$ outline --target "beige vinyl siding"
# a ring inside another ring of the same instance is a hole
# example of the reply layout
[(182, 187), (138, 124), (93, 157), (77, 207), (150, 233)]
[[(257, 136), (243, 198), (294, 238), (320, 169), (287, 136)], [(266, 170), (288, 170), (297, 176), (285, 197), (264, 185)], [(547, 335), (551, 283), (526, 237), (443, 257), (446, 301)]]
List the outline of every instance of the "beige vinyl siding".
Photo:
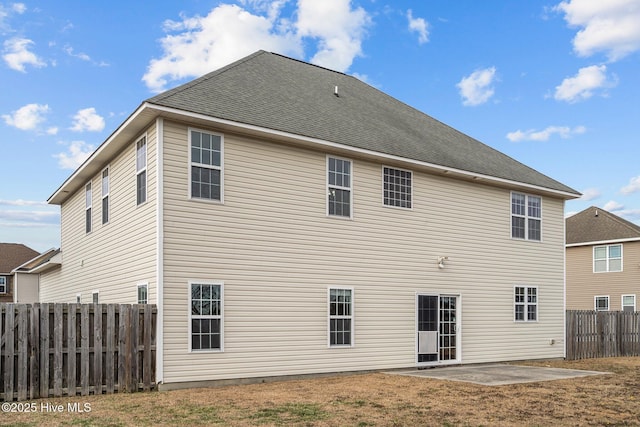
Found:
[[(563, 201), (543, 197), (542, 242), (511, 240), (510, 190), (426, 174), (407, 165), (365, 160), (341, 153), (335, 154), (353, 161), (352, 183), (353, 219), (326, 217), (326, 156), (330, 153), (297, 148), (229, 134), (224, 135), (224, 204), (188, 200), (189, 177), (187, 127), (167, 121), (165, 125), (164, 241), (164, 383), (414, 366), (416, 355), (416, 293), (443, 293), (461, 295), (462, 363), (468, 363), (563, 356), (563, 281), (564, 237)], [(197, 280), (224, 282), (224, 352), (188, 352), (188, 282)], [(328, 320), (327, 289), (333, 287), (354, 289), (354, 347), (328, 348)], [(413, 210), (384, 207), (382, 200), (382, 164), (413, 170)], [(538, 322), (514, 323), (514, 285), (538, 286)], [(437, 269), (437, 256), (449, 256), (445, 269)]]
[[(567, 309), (574, 310), (594, 310), (594, 296), (609, 296), (609, 309), (613, 311), (622, 310), (621, 299), (622, 295), (636, 295), (636, 311), (638, 309), (640, 298), (640, 278), (638, 274), (638, 266), (640, 258), (640, 242), (632, 242), (614, 243), (623, 245), (623, 272), (593, 272), (593, 245), (586, 246), (568, 247), (566, 251), (567, 255)], [(599, 244), (595, 246), (603, 246)]]
[(137, 283), (149, 281), (149, 302), (155, 303), (156, 299), (156, 167), (155, 125), (147, 130), (147, 203), (136, 206), (136, 142), (139, 138), (131, 141), (109, 164), (110, 189), (109, 194), (110, 210), (108, 224), (102, 224), (101, 185), (102, 169), (92, 179), (92, 230), (90, 234), (85, 233), (85, 189), (84, 185), (61, 205), (61, 231), (62, 267), (42, 274), (40, 302), (75, 302), (77, 293), (82, 294), (82, 303), (91, 303), (93, 291), (99, 291), (100, 303), (137, 303)]
[(39, 276), (36, 274), (31, 274), (16, 272), (14, 276), (14, 302), (19, 303), (33, 303), (38, 302), (39, 282)]

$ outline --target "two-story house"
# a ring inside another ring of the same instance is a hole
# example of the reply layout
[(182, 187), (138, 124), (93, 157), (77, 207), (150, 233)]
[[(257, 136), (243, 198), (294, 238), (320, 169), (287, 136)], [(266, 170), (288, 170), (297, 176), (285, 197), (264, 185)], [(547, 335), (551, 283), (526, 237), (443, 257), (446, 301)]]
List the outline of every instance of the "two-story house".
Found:
[(637, 296), (640, 292), (640, 226), (633, 223), (600, 208), (592, 206), (566, 219), (566, 272), (567, 309), (576, 310), (617, 311), (637, 311)]
[[(37, 281), (37, 276), (23, 276), (14, 270), (21, 265), (39, 255), (39, 253), (23, 244), (13, 243), (0, 243), (0, 303), (27, 302), (33, 302), (28, 298), (32, 293), (32, 283)], [(22, 300), (16, 299), (19, 293), (18, 282), (20, 277), (24, 277), (25, 286), (22, 287), (28, 289), (25, 296)], [(37, 288), (35, 295), (37, 299)]]
[(272, 53), (260, 51), (212, 73), (144, 101), (53, 194), (48, 201), (61, 206), (61, 265), (41, 274), (41, 301), (155, 303), (158, 307), (157, 381), (167, 388), (204, 381), (555, 357), (564, 356), (564, 202), (580, 193), (389, 96), (354, 77)]

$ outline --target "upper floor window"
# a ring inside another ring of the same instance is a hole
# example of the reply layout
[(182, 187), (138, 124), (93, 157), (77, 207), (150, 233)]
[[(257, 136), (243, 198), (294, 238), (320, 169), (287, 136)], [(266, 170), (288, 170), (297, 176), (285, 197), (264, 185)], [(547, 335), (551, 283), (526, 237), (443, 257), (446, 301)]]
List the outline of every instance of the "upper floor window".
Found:
[(200, 131), (190, 130), (190, 162), (191, 166), (190, 191), (190, 197), (200, 199), (222, 201), (223, 159), (223, 136)]
[(595, 246), (593, 252), (593, 270), (595, 273), (602, 272), (618, 272), (622, 271), (622, 244), (617, 244), (615, 245), (611, 245)]
[(351, 205), (351, 161), (332, 157), (327, 157), (327, 168), (328, 174), (327, 178), (328, 186), (328, 215), (344, 217), (351, 217), (352, 208)]
[(85, 185), (85, 229), (86, 233), (90, 233), (92, 230), (92, 190), (91, 181)]
[(0, 276), (0, 294), (6, 294), (7, 292), (7, 281), (6, 276)]
[(405, 208), (412, 208), (412, 172), (404, 170), (387, 167), (383, 167), (383, 201), (384, 205)]
[(109, 222), (109, 169), (107, 166), (102, 172), (102, 224), (105, 224)]
[(147, 146), (146, 137), (142, 137), (136, 144), (136, 189), (137, 205), (145, 203), (147, 199)]
[(595, 296), (594, 299), (594, 307), (595, 311), (609, 311), (609, 296)]
[(523, 239), (537, 241), (541, 241), (541, 197), (512, 192), (511, 195), (511, 219), (512, 238)]
[(516, 285), (514, 295), (514, 314), (515, 312), (514, 321), (522, 321), (526, 322), (537, 321), (538, 304), (537, 293), (537, 287), (517, 286)]

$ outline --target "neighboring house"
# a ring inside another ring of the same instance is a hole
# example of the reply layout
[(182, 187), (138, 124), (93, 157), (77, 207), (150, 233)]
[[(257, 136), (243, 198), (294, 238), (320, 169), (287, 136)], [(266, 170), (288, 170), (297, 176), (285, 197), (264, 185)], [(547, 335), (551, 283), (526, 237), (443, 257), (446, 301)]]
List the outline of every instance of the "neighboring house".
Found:
[[(18, 284), (22, 275), (15, 273), (13, 270), (40, 254), (38, 252), (22, 244), (12, 243), (0, 243), (0, 303), (13, 302), (34, 302), (32, 301), (25, 301), (15, 300), (19, 293)], [(24, 278), (25, 282), (28, 283), (31, 279)], [(37, 275), (33, 278), (37, 281)]]
[(606, 311), (615, 310), (634, 311), (638, 310), (637, 299), (640, 294), (640, 226), (626, 220), (597, 207), (592, 206), (566, 219), (566, 264), (567, 310), (589, 310)]
[(158, 305), (157, 381), (167, 388), (202, 381), (556, 357), (564, 356), (564, 203), (580, 193), (445, 125), (353, 77), (262, 50), (210, 74), (146, 100), (52, 195), (48, 202), (61, 206), (61, 265), (41, 274), (41, 302), (150, 302)]

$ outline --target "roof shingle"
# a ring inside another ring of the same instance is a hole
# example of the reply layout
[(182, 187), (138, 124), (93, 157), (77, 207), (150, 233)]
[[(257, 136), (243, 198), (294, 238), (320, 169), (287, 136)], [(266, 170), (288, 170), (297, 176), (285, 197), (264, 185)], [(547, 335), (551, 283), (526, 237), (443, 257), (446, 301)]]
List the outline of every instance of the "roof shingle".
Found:
[(603, 242), (624, 239), (632, 239), (636, 238), (640, 239), (640, 226), (595, 206), (592, 206), (566, 219), (566, 244), (574, 244), (594, 242)]
[(40, 254), (38, 252), (22, 244), (12, 243), (0, 243), (0, 274), (6, 274), (11, 273), (12, 270)]

